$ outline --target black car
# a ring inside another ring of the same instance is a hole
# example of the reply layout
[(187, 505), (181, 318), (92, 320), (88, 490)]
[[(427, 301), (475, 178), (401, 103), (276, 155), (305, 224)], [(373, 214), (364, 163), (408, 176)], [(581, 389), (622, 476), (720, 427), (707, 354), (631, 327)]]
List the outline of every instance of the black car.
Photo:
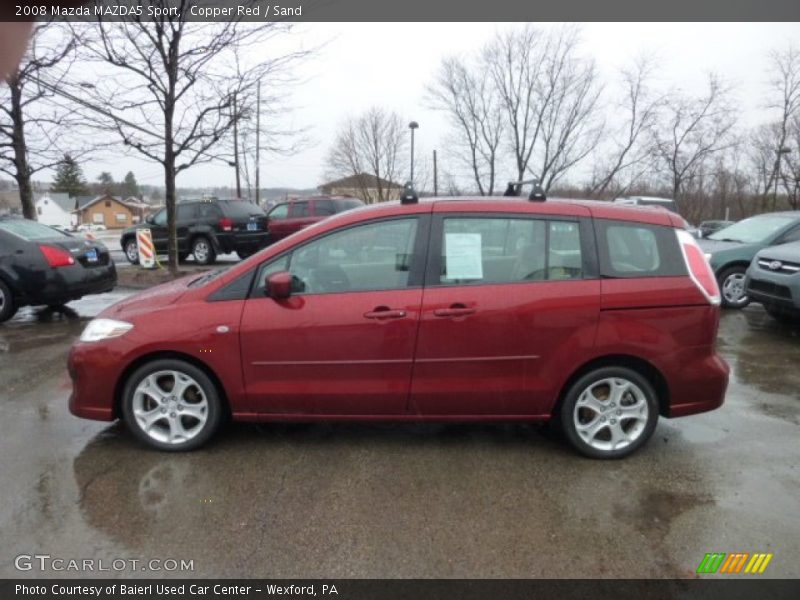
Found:
[(108, 250), (102, 243), (82, 239), (30, 220), (8, 216), (0, 218), (0, 322), (10, 319), (20, 307), (28, 305), (42, 305), (59, 306), (87, 295), (107, 292), (115, 287), (117, 279), (115, 266)]
[[(179, 259), (184, 261), (191, 253), (198, 264), (213, 264), (218, 254), (234, 252), (244, 259), (267, 244), (267, 222), (265, 212), (255, 204), (237, 200), (210, 200), (179, 203), (176, 208), (176, 222)], [(136, 230), (140, 228), (150, 228), (157, 254), (168, 253), (167, 209), (162, 209), (147, 218), (145, 222), (123, 230), (120, 242), (128, 261), (138, 265), (138, 250), (136, 240)]]

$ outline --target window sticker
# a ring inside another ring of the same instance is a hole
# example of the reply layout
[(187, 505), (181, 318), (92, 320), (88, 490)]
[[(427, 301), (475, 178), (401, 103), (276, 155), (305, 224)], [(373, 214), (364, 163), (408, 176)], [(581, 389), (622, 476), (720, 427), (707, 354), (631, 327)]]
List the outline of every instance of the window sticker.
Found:
[(457, 280), (471, 280), (483, 278), (482, 257), (482, 237), (480, 233), (445, 233), (446, 249), (446, 273), (448, 279)]

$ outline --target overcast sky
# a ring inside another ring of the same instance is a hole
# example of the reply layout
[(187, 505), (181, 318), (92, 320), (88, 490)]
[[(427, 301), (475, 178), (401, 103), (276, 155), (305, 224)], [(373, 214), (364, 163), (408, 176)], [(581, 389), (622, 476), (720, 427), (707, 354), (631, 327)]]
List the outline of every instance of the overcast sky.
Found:
[[(303, 150), (291, 156), (263, 157), (261, 175), (262, 187), (313, 187), (325, 181), (325, 157), (339, 122), (375, 104), (399, 112), (405, 120), (418, 120), (417, 154), (427, 156), (433, 148), (438, 149), (440, 160), (447, 167), (448, 153), (444, 140), (448, 128), (444, 116), (425, 107), (424, 86), (430, 81), (439, 62), (445, 56), (472, 52), (484, 44), (497, 30), (520, 25), (498, 24), (361, 23), (357, 24), (299, 24), (289, 44), (309, 47), (325, 43), (320, 53), (305, 63), (297, 75), (305, 81), (291, 92), (296, 110), (288, 117), (297, 126), (307, 127), (311, 143)], [(755, 124), (767, 118), (763, 111), (768, 51), (800, 40), (800, 23), (771, 24), (592, 23), (582, 25), (582, 54), (595, 58), (603, 80), (610, 87), (619, 70), (644, 51), (655, 55), (660, 59), (659, 82), (664, 88), (677, 87), (702, 93), (707, 73), (712, 70), (734, 85), (741, 108), (743, 125)], [(92, 181), (103, 170), (109, 171), (119, 181), (129, 169), (134, 171), (140, 183), (164, 185), (159, 165), (122, 155), (84, 165), (86, 177)], [(189, 169), (178, 177), (178, 186), (234, 185), (233, 169), (217, 163)]]

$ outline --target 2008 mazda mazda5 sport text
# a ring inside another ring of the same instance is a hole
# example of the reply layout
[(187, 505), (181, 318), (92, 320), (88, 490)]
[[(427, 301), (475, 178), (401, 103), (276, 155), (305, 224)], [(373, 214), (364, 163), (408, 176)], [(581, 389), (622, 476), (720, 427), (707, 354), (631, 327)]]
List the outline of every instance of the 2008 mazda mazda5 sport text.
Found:
[(712, 410), (722, 405), (730, 368), (714, 351), (720, 300), (717, 283), (703, 255), (677, 216), (662, 209), (576, 201), (528, 201), (518, 198), (460, 199), (380, 204), (340, 214), (286, 238), (229, 269), (183, 279), (151, 289), (112, 306), (89, 323), (68, 357), (73, 386), (69, 409), (77, 416), (101, 420), (122, 419), (137, 438), (162, 450), (191, 450), (210, 440), (225, 416), (250, 421), (282, 420), (557, 421), (569, 443), (586, 456), (604, 458), (624, 457), (643, 445), (654, 431), (659, 416), (676, 417)]

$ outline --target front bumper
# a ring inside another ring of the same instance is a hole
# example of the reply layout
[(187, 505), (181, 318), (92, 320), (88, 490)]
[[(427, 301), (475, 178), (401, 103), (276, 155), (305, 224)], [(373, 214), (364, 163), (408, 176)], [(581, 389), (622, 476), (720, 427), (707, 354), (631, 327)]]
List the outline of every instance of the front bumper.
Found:
[(750, 299), (761, 304), (794, 312), (800, 312), (800, 274), (789, 275), (774, 273), (761, 269), (755, 269), (751, 268), (748, 272), (745, 282), (746, 293)]
[(115, 406), (116, 392), (116, 383), (122, 375), (123, 354), (115, 350), (113, 343), (105, 342), (76, 342), (70, 350), (67, 365), (72, 384), (72, 392), (69, 399), (69, 409), (72, 414), (82, 418), (105, 421), (114, 420), (117, 416)]

